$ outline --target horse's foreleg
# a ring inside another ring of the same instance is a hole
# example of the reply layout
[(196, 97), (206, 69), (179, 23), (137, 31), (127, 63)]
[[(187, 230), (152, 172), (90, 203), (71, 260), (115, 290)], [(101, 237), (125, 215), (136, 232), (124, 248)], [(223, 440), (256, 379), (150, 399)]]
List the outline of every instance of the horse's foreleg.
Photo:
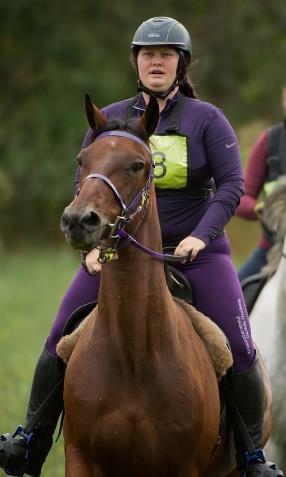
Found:
[[(88, 460), (85, 456), (84, 453), (72, 445), (67, 445), (65, 449), (65, 477), (94, 477), (93, 469)], [(96, 477), (102, 477), (101, 474), (96, 475)]]

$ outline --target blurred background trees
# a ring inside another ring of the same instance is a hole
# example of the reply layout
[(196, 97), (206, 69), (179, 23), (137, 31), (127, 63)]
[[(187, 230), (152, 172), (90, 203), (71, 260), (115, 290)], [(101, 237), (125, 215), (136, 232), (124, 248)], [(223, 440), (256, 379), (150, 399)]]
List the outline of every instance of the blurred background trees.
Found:
[(280, 87), (286, 78), (285, 63), (286, 0), (253, 0), (246, 2), (239, 0), (158, 0), (149, 3), (124, 0), (107, 4), (102, 0), (83, 0), (79, 2), (63, 0), (14, 0), (0, 4), (0, 51), (1, 63), (0, 86), (0, 236), (5, 243), (14, 245), (21, 241), (46, 238), (52, 241), (57, 240), (60, 234), (58, 224), (63, 207), (69, 202), (73, 191), (72, 183), (76, 165), (74, 159), (81, 145), (87, 126), (83, 105), (84, 92), (89, 91), (98, 107), (136, 94), (136, 77), (128, 60), (130, 42), (134, 32), (142, 21), (152, 16), (163, 15), (174, 17), (183, 23), (192, 34), (194, 58), (191, 74), (200, 97), (222, 108), (238, 132), (258, 121), (259, 127), (281, 120)]

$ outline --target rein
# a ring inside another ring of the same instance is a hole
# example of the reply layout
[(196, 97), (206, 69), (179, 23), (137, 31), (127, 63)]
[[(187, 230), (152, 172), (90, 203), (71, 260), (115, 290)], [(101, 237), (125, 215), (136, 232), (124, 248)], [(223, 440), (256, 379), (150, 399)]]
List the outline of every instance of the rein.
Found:
[[(113, 223), (108, 224), (110, 231), (108, 238), (114, 240), (114, 244), (106, 249), (99, 248), (100, 254), (98, 260), (102, 264), (118, 258), (118, 250), (122, 240), (132, 245), (136, 248), (156, 259), (169, 262), (181, 262), (189, 258), (189, 255), (183, 256), (177, 256), (156, 252), (148, 248), (141, 244), (133, 237), (124, 230), (125, 226), (133, 221), (134, 218), (139, 212), (142, 213), (142, 221), (150, 201), (150, 195), (151, 187), (154, 175), (154, 169), (155, 165), (152, 159), (148, 178), (142, 190), (139, 191), (131, 201), (129, 205), (126, 204), (118, 190), (109, 178), (102, 174), (96, 173), (92, 173), (85, 177), (80, 188), (78, 190), (76, 196), (78, 196), (85, 182), (92, 179), (97, 179), (102, 181), (110, 188), (121, 207), (121, 215), (118, 215)], [(111, 136), (124, 137), (132, 140), (143, 146), (151, 156), (151, 151), (148, 145), (138, 137), (126, 131), (113, 130), (101, 133), (95, 140), (99, 140), (104, 137)]]
[(124, 239), (126, 240), (132, 245), (136, 248), (140, 250), (154, 258), (162, 261), (171, 262), (181, 262), (189, 258), (189, 255), (181, 256), (177, 256), (170, 254), (165, 254), (153, 251), (150, 249), (139, 243), (135, 238), (128, 234), (125, 230), (121, 229), (117, 230), (117, 234), (120, 239)]

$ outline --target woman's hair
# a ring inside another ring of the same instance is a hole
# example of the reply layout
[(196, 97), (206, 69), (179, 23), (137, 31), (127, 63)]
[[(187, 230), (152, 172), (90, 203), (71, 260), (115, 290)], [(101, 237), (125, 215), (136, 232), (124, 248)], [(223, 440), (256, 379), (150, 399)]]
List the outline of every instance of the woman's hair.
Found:
[[(178, 50), (179, 55), (179, 59), (177, 71), (179, 89), (181, 93), (188, 97), (192, 98), (197, 99), (198, 97), (194, 89), (194, 86), (189, 75), (188, 70), (190, 64), (190, 60), (188, 54)], [(137, 60), (137, 56), (139, 51), (139, 47), (131, 52), (129, 59), (131, 64), (134, 68), (138, 75)]]
[(196, 99), (197, 95), (194, 89), (194, 87), (189, 74), (188, 69), (190, 65), (189, 56), (185, 53), (180, 52), (180, 56), (178, 66), (179, 89), (181, 93), (188, 97)]

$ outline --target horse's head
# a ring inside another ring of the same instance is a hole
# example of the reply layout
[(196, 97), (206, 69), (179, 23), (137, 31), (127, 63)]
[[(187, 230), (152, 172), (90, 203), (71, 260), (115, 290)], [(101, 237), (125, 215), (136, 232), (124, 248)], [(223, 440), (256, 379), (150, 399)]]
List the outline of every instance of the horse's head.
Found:
[(67, 239), (73, 247), (89, 250), (96, 246), (101, 239), (109, 237), (112, 231), (112, 225), (122, 217), (122, 220), (128, 222), (131, 216), (140, 211), (151, 184), (153, 166), (151, 154), (148, 144), (148, 140), (155, 130), (159, 115), (158, 102), (151, 97), (145, 113), (140, 120), (130, 120), (125, 123), (119, 120), (108, 121), (93, 103), (86, 94), (86, 113), (89, 124), (94, 133), (94, 140), (89, 146), (81, 150), (77, 158), (80, 167), (79, 190), (71, 204), (64, 211), (61, 221), (61, 228)]
[(263, 210), (261, 220), (262, 224), (268, 231), (272, 232), (277, 240), (283, 243), (285, 237), (286, 231), (286, 175), (279, 177), (271, 193), (265, 198)]

